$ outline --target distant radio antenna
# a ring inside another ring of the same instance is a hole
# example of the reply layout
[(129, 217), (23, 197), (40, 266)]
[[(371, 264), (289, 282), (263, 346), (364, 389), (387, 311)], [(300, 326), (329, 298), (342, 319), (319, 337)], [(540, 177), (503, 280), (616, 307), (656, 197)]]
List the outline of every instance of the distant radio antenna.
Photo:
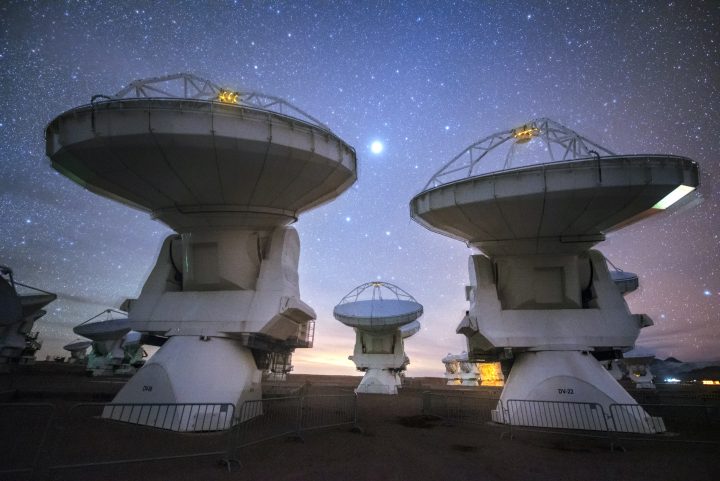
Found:
[(350, 359), (355, 363), (358, 370), (366, 372), (356, 392), (361, 393), (397, 394), (397, 389), (402, 385), (401, 376), (410, 362), (404, 351), (404, 339), (417, 333), (421, 326), (418, 320), (423, 315), (423, 307), (410, 294), (393, 284), (380, 281), (373, 281), (360, 285), (349, 292), (334, 309), (334, 317), (343, 324), (354, 328), (356, 335), (356, 342), (354, 352)]

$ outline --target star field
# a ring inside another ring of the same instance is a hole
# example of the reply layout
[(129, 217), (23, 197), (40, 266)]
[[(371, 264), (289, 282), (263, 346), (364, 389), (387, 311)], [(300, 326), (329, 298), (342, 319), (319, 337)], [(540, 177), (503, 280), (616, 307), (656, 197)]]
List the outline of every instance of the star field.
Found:
[(700, 164), (702, 203), (681, 211), (657, 216), (617, 232), (597, 247), (617, 266), (640, 275), (641, 288), (627, 297), (632, 312), (650, 314), (656, 325), (642, 331), (637, 351), (690, 361), (720, 359), (720, 60), (720, 5), (716, 2), (212, 2), (208, 4), (131, 2), (8, 2), (0, 6), (0, 261), (14, 269), (16, 279), (60, 295), (36, 326), (45, 342), (42, 354), (61, 354), (61, 346), (74, 337), (71, 328), (107, 307), (117, 307), (124, 298), (137, 296), (168, 228), (142, 213), (87, 192), (51, 168), (44, 152), (44, 128), (56, 114), (88, 102), (93, 94), (114, 94), (131, 80), (187, 71), (229, 87), (259, 91), (285, 98), (322, 121), (358, 151), (359, 181), (337, 200), (303, 215), (297, 224), (302, 246), (300, 273), (302, 298), (318, 312), (314, 350), (299, 350), (294, 358), (297, 372), (355, 372), (350, 360), (355, 333), (332, 318), (332, 307), (353, 287), (376, 278), (396, 283), (424, 305), (423, 330), (407, 342), (410, 376), (442, 374), (442, 356), (464, 350), (464, 338), (454, 333), (465, 307), (468, 247), (457, 241), (429, 232), (410, 220), (408, 202), (443, 164), (478, 138), (546, 116), (619, 154), (660, 153), (688, 156)]

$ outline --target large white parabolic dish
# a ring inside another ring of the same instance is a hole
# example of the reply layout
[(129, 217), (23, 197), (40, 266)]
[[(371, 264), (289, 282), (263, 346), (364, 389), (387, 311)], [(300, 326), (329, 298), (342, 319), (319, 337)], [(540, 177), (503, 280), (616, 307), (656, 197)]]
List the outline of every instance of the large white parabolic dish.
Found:
[(335, 318), (347, 326), (360, 328), (364, 330), (379, 330), (394, 329), (412, 322), (422, 315), (422, 306), (416, 302), (405, 300), (382, 299), (384, 300), (364, 300), (336, 306), (334, 312)]
[(583, 252), (604, 239), (606, 233), (661, 211), (660, 201), (680, 187), (694, 188), (699, 184), (697, 164), (690, 159), (674, 156), (638, 155), (590, 158), (528, 166), (479, 175), (431, 188), (416, 195), (410, 202), (412, 218), (428, 229), (462, 240), (490, 255)]
[(422, 326), (420, 322), (416, 320), (409, 324), (406, 324), (399, 329), (404, 340), (415, 335), (420, 331)]
[(201, 227), (227, 227), (242, 226), (273, 227), (293, 223), (300, 213), (337, 197), (356, 180), (356, 162), (354, 150), (326, 128), (288, 116), (244, 105), (224, 104), (216, 101), (170, 98), (114, 99), (72, 109), (55, 118), (46, 128), (47, 152), (54, 168), (89, 190), (112, 199), (147, 211), (179, 232)]
[(77, 341), (73, 341), (62, 348), (70, 352), (80, 351), (84, 351), (92, 345), (92, 341), (79, 340)]
[(112, 319), (84, 324), (79, 325), (73, 328), (73, 332), (78, 335), (85, 337), (94, 341), (105, 341), (118, 340), (131, 331), (128, 319)]
[[(424, 308), (414, 298), (398, 287), (385, 282), (372, 282), (359, 286), (349, 293), (334, 309), (334, 317), (345, 325), (367, 331), (376, 331), (393, 330), (410, 323), (422, 316)], [(362, 299), (363, 293), (371, 293), (372, 299)], [(396, 298), (388, 298), (388, 292)], [(386, 297), (382, 297), (382, 292), (386, 292)]]

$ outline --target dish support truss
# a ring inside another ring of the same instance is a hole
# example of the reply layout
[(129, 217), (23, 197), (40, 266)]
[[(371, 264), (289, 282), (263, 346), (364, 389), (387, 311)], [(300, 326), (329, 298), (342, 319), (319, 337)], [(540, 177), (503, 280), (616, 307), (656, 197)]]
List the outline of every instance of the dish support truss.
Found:
[[(104, 321), (119, 319), (127, 319), (128, 312), (112, 308), (109, 308), (104, 310), (98, 314), (88, 319), (75, 327), (79, 327), (86, 324), (90, 323), (101, 316), (105, 315)], [(122, 317), (116, 317), (112, 314), (118, 314)]]
[(131, 82), (113, 96), (99, 95), (92, 96), (92, 104), (99, 98), (110, 100), (129, 98), (182, 98), (196, 100), (207, 100), (240, 105), (274, 112), (283, 115), (295, 117), (328, 131), (331, 131), (326, 125), (307, 113), (284, 99), (254, 91), (235, 91), (221, 86), (211, 81), (189, 73), (179, 73), (170, 75), (136, 80)]
[[(518, 145), (529, 142), (534, 139), (539, 139), (544, 145), (549, 157), (548, 162), (556, 162), (580, 159), (604, 155), (616, 155), (607, 149), (581, 136), (572, 130), (548, 118), (539, 118), (517, 128), (490, 135), (474, 143), (457, 155), (435, 173), (425, 186), (422, 191), (469, 177), (521, 166), (511, 164)], [(505, 156), (504, 163), (501, 169), (494, 169), (485, 163), (480, 163), (487, 155), (509, 141), (513, 141)]]
[[(374, 300), (393, 299), (410, 301), (417, 303), (414, 297), (396, 285), (387, 282), (377, 281), (362, 284), (351, 291), (340, 301), (338, 305), (354, 302), (361, 300)], [(383, 291), (387, 291), (390, 295), (389, 297), (383, 297)]]

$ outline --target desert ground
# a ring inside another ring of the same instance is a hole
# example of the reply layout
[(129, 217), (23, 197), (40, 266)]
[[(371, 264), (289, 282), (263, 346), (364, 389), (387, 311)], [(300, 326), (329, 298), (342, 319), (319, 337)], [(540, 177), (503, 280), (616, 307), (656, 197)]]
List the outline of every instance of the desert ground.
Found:
[[(357, 427), (350, 424), (288, 434), (228, 451), (228, 433), (178, 433), (98, 419), (98, 406), (78, 403), (108, 402), (125, 381), (121, 378), (87, 378), (81, 370), (39, 365), (0, 379), (3, 401), (0, 419), (2, 452), (7, 454), (0, 469), (30, 467), (37, 447), (42, 442), (34, 474), (29, 471), (0, 474), (1, 480), (30, 479), (55, 480), (273, 480), (301, 481), (340, 480), (396, 480), (400, 481), (447, 480), (625, 480), (715, 480), (720, 446), (720, 426), (715, 424), (703, 430), (702, 436), (684, 437), (671, 433), (647, 439), (629, 436), (617, 441), (623, 449), (611, 450), (607, 436), (590, 437), (574, 434), (514, 429), (512, 439), (506, 426), (488, 422), (469, 424), (423, 414), (423, 393), (464, 397), (490, 410), (499, 395), (499, 388), (446, 387), (442, 378), (411, 378), (397, 396), (359, 395), (357, 399)], [(350, 400), (359, 377), (291, 375), (286, 382), (266, 385), (266, 396), (303, 394), (307, 396), (334, 396)], [(213, 453), (195, 457), (114, 464), (115, 460), (199, 453)], [(42, 440), (49, 405), (55, 407), (55, 419)], [(696, 397), (697, 391), (687, 390), (680, 398), (683, 404)], [(229, 470), (220, 460), (230, 457), (240, 461)], [(677, 401), (678, 388), (667, 396)], [(102, 463), (94, 466), (73, 467), (68, 465)]]

